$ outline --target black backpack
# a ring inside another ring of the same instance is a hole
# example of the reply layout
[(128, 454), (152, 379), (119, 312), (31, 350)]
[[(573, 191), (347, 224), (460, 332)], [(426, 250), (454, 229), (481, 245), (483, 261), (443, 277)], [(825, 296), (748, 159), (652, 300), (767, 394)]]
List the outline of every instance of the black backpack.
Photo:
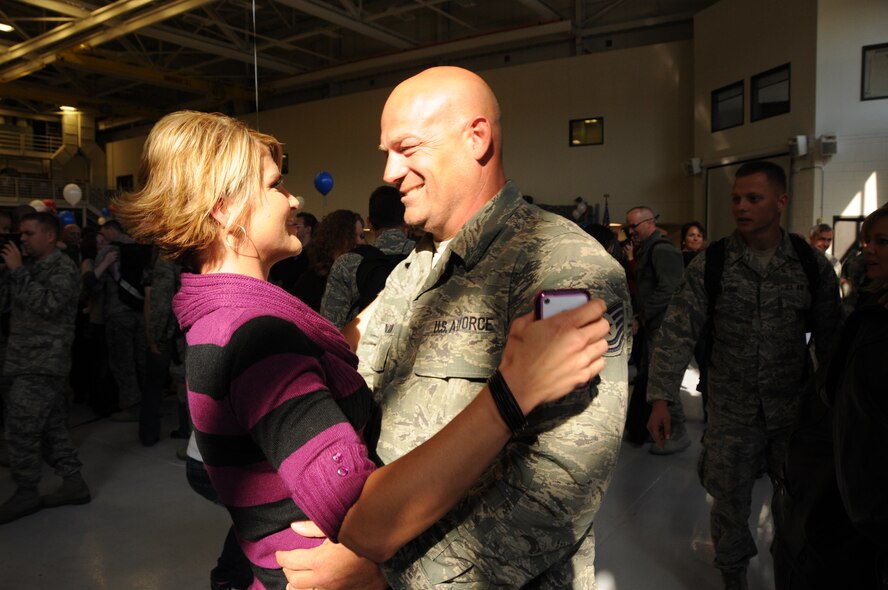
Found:
[(118, 296), (121, 302), (135, 311), (142, 311), (144, 306), (144, 280), (146, 272), (150, 268), (152, 253), (152, 246), (138, 243), (124, 243), (115, 241), (111, 243), (119, 249), (118, 263), (119, 267)]
[(387, 254), (372, 245), (359, 245), (351, 251), (362, 256), (362, 260), (356, 271), (356, 281), (360, 296), (356, 305), (357, 309), (362, 310), (370, 304), (384, 287), (388, 276), (397, 265), (406, 258), (407, 254)]

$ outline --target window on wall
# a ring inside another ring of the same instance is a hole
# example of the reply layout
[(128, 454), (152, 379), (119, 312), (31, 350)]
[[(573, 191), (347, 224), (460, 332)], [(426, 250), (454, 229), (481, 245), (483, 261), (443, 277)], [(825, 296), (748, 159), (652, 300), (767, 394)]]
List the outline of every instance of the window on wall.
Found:
[(742, 125), (744, 121), (744, 82), (740, 81), (715, 90), (711, 93), (711, 131), (714, 132)]
[(603, 117), (591, 117), (583, 119), (578, 119), (570, 120), (569, 127), (569, 146), (574, 147), (588, 145), (596, 145), (603, 144), (603, 129), (604, 121)]
[(888, 99), (888, 43), (863, 47), (863, 68), (861, 80), (861, 100)]
[(752, 122), (790, 112), (790, 64), (788, 63), (751, 77), (751, 99), (750, 116)]

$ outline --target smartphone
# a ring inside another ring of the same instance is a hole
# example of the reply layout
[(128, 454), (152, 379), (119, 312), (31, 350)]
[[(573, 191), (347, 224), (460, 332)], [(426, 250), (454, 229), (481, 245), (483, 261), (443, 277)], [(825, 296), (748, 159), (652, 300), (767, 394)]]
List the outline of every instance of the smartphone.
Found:
[(534, 305), (535, 315), (536, 319), (544, 319), (552, 316), (558, 313), (578, 307), (589, 301), (591, 297), (588, 291), (584, 289), (556, 289), (554, 290), (545, 290), (540, 292), (535, 296)]
[(21, 233), (6, 233), (4, 234), (0, 233), (0, 250), (10, 241), (14, 243), (21, 249)]

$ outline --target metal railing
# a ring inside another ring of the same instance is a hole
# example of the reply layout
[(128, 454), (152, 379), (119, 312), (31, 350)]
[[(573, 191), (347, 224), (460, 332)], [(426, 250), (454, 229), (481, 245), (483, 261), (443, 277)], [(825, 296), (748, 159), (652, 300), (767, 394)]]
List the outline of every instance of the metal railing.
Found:
[[(59, 206), (69, 207), (64, 200), (63, 187), (70, 182), (60, 182), (47, 179), (40, 179), (0, 176), (0, 204), (10, 205), (27, 204), (36, 199), (41, 200), (49, 198), (56, 200)], [(91, 186), (83, 183), (76, 183), (82, 188), (82, 202), (100, 210), (107, 206), (115, 191)]]
[(0, 130), (0, 150), (21, 154), (36, 152), (43, 153), (50, 155), (56, 152), (62, 145), (62, 140), (61, 136), (22, 133), (6, 130)]

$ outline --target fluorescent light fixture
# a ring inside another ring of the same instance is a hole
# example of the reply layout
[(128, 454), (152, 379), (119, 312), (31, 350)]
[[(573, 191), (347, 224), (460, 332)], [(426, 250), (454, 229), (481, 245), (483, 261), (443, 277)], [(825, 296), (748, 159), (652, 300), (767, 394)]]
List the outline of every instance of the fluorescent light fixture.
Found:
[(72, 112), (77, 111), (77, 108), (75, 107), (63, 105), (59, 107), (61, 111), (68, 112)]
[(6, 23), (0, 22), (0, 32), (9, 33), (7, 32), (11, 32), (15, 29), (12, 26)]

